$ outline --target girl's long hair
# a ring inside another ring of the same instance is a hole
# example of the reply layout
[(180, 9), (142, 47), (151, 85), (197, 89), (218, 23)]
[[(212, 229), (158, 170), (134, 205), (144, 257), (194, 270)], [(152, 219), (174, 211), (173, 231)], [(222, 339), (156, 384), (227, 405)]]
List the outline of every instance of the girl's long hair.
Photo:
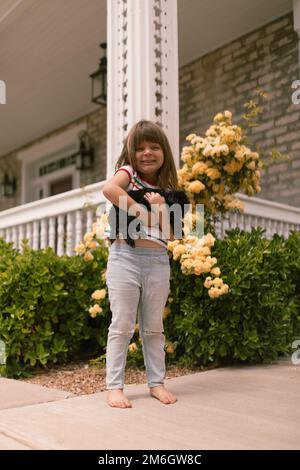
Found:
[(136, 172), (137, 168), (135, 154), (137, 147), (144, 141), (158, 143), (161, 147), (163, 152), (164, 160), (163, 164), (158, 171), (158, 175), (157, 186), (167, 189), (179, 189), (177, 173), (171, 148), (166, 135), (160, 126), (151, 121), (141, 120), (134, 125), (129, 132), (125, 140), (121, 154), (116, 163), (115, 167), (115, 171), (123, 165), (131, 165)]

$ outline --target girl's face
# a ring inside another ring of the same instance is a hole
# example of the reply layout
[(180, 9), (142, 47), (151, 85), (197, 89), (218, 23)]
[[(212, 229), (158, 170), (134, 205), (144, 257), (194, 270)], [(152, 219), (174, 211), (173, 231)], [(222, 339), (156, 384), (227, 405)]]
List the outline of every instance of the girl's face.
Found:
[(164, 159), (163, 151), (159, 143), (151, 142), (147, 141), (143, 141), (137, 148), (135, 152), (136, 161), (138, 172), (142, 175), (146, 176), (151, 179), (155, 179), (157, 172), (161, 167), (163, 165)]

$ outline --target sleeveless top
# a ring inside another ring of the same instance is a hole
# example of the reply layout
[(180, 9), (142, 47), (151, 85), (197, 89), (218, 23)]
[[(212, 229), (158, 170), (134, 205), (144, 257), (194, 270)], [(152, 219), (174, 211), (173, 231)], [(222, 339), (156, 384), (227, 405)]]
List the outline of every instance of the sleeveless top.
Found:
[[(141, 178), (131, 165), (124, 165), (115, 171), (114, 176), (118, 171), (123, 171), (127, 173), (128, 177), (128, 185), (125, 190), (127, 192), (131, 190), (150, 189), (162, 189), (158, 186), (156, 186), (145, 180)], [(143, 234), (141, 234), (140, 238), (147, 239), (157, 243), (157, 244), (166, 248), (167, 250), (168, 240), (161, 238), (161, 234), (158, 223), (157, 225), (151, 227), (143, 225)], [(109, 240), (110, 236), (110, 229), (109, 224), (104, 233), (104, 238)], [(109, 205), (109, 209), (113, 206), (111, 202)]]

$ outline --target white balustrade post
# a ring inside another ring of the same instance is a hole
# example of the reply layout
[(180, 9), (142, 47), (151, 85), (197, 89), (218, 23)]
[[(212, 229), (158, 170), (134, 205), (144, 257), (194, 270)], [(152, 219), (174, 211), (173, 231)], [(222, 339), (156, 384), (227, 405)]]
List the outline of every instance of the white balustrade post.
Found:
[(18, 249), (18, 233), (17, 226), (14, 226), (12, 229), (12, 239), (13, 245), (15, 249)]
[(75, 241), (75, 245), (77, 245), (82, 239), (82, 233), (83, 225), (82, 221), (83, 217), (83, 211), (81, 210), (77, 210), (76, 213), (76, 220)]
[(65, 216), (63, 215), (59, 215), (58, 218), (58, 222), (57, 235), (58, 239), (57, 244), (57, 254), (58, 256), (62, 256), (64, 254), (65, 250), (64, 244), (65, 234), (65, 230), (64, 226)]
[(108, 95), (107, 118), (107, 178), (111, 177), (125, 137), (131, 126), (141, 119), (146, 119), (154, 121), (161, 125), (168, 136), (174, 155), (176, 167), (179, 168), (179, 109), (178, 86), (178, 37), (177, 14), (177, 0), (111, 0), (107, 2), (108, 14), (107, 37), (108, 47), (107, 51), (108, 61)]
[(87, 209), (86, 218), (86, 230), (87, 232), (91, 232), (92, 231), (93, 221), (94, 214), (93, 209)]
[(23, 240), (25, 237), (25, 227), (23, 223), (22, 225), (18, 226), (18, 248), (21, 252), (22, 248), (22, 244)]
[(32, 223), (30, 222), (26, 224), (26, 238), (28, 241), (28, 246), (31, 247), (32, 247)]
[(68, 256), (72, 256), (74, 253), (74, 246), (73, 225), (73, 213), (68, 213), (67, 216), (67, 221), (66, 240), (66, 253)]
[(50, 217), (49, 220), (49, 245), (55, 252), (56, 234), (56, 218), (54, 217)]
[(10, 228), (7, 228), (6, 235), (6, 241), (9, 243), (13, 242), (12, 241), (12, 228), (8, 227)]
[(47, 219), (42, 219), (41, 222), (41, 243), (40, 248), (43, 249), (47, 247)]
[(32, 246), (34, 250), (38, 250), (39, 248), (39, 235), (40, 237), (39, 230), (39, 221), (37, 220), (33, 222), (33, 242)]

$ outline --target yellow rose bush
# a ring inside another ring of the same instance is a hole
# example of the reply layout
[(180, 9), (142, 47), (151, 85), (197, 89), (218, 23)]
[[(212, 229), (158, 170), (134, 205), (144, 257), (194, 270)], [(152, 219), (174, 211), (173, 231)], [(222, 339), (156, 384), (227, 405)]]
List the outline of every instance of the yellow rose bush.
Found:
[[(91, 232), (87, 232), (84, 236), (82, 241), (75, 246), (74, 251), (79, 255), (83, 257), (84, 261), (89, 262), (94, 262), (94, 256), (93, 252), (98, 248), (101, 248), (107, 251), (107, 241), (103, 237), (106, 228), (108, 223), (107, 214), (105, 213), (100, 216), (99, 221), (94, 223)], [(107, 294), (107, 289), (98, 289), (92, 293), (91, 297), (95, 302), (89, 309), (89, 313), (92, 318), (96, 317), (103, 313), (103, 309), (101, 306), (101, 302), (106, 298)], [(106, 269), (104, 269), (101, 275), (102, 281), (105, 281)]]
[(204, 204), (206, 218), (216, 221), (217, 214), (223, 214), (230, 211), (243, 211), (243, 204), (233, 195), (238, 191), (243, 191), (246, 195), (251, 196), (260, 191), (260, 171), (263, 165), (259, 158), (259, 154), (246, 146), (244, 142), (246, 138), (241, 127), (232, 123), (232, 114), (229, 110), (215, 115), (213, 123), (206, 132), (204, 138), (195, 134), (190, 134), (186, 139), (190, 144), (182, 149), (181, 159), (184, 163), (183, 167), (178, 170), (179, 186), (186, 191), (192, 205)]
[[(204, 230), (214, 232), (214, 223), (227, 212), (234, 211), (243, 211), (243, 204), (234, 194), (238, 191), (242, 191), (249, 196), (260, 191), (260, 171), (263, 165), (259, 158), (259, 154), (245, 145), (246, 137), (242, 128), (232, 123), (232, 113), (228, 110), (215, 115), (213, 123), (206, 132), (204, 137), (192, 133), (185, 139), (191, 144), (182, 148), (181, 159), (184, 163), (183, 167), (177, 171), (180, 188), (187, 193), (192, 209), (185, 219), (189, 218), (192, 234), (198, 215), (196, 209), (196, 204), (204, 204)], [(180, 262), (181, 270), (184, 275), (200, 275), (205, 277), (204, 287), (208, 289), (209, 296), (215, 298), (228, 293), (230, 287), (220, 279), (220, 270), (216, 267), (217, 259), (212, 256), (211, 249), (214, 244), (214, 237), (210, 232), (200, 239), (196, 236), (191, 236), (185, 233), (184, 239), (169, 242), (168, 247), (174, 259)]]
[(188, 236), (181, 240), (175, 240), (168, 243), (168, 248), (172, 254), (174, 261), (179, 261), (181, 268), (181, 272), (185, 275), (191, 275), (193, 274), (197, 276), (203, 275), (205, 278), (204, 287), (208, 289), (208, 293), (211, 298), (218, 297), (229, 292), (229, 286), (220, 278), (221, 270), (216, 266), (217, 262), (217, 258), (211, 256), (211, 249), (215, 243), (215, 239), (210, 233), (200, 238), (193, 236)]

